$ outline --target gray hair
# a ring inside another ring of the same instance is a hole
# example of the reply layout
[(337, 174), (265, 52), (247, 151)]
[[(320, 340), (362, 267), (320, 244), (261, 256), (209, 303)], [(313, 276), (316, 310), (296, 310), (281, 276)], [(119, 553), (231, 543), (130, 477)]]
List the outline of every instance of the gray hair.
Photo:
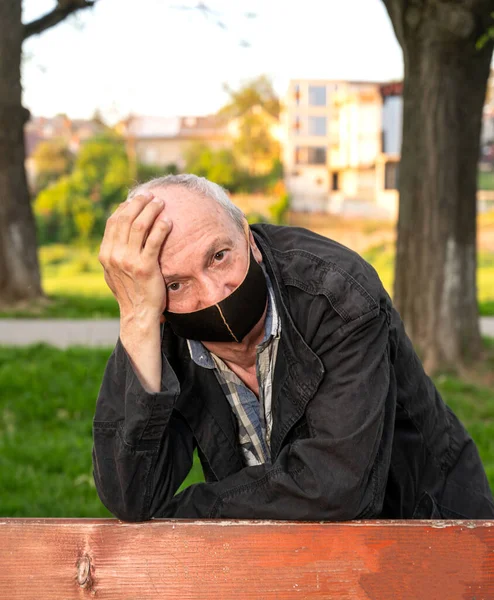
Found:
[(197, 194), (203, 197), (209, 198), (217, 202), (227, 213), (240, 230), (244, 231), (245, 218), (243, 213), (236, 205), (232, 203), (226, 191), (219, 185), (203, 177), (199, 177), (193, 174), (181, 174), (177, 175), (170, 175), (154, 178), (147, 182), (136, 186), (130, 190), (129, 199), (146, 191), (158, 188), (165, 188), (173, 186), (179, 186)]

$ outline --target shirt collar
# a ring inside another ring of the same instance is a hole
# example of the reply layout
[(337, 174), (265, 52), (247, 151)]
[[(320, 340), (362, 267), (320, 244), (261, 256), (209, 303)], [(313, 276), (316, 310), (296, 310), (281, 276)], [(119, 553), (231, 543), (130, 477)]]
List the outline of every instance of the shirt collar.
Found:
[[(261, 352), (271, 341), (275, 337), (279, 336), (280, 330), (280, 320), (277, 308), (272, 284), (263, 264), (261, 263), (266, 280), (268, 293), (267, 307), (264, 330), (264, 336), (261, 342), (257, 347), (257, 352)], [(199, 366), (210, 369), (216, 368), (214, 360), (210, 353), (200, 341), (186, 339), (187, 343), (192, 360)]]

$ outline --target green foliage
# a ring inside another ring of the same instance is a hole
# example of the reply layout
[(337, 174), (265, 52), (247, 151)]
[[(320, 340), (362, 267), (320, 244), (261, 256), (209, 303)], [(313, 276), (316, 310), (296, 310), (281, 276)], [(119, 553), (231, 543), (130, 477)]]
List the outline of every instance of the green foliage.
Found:
[(245, 164), (251, 174), (266, 172), (272, 162), (280, 156), (280, 147), (279, 142), (272, 137), (270, 129), (270, 121), (266, 119), (266, 115), (262, 111), (256, 110), (252, 110), (239, 118), (238, 127), (238, 133), (234, 141), (233, 147), (234, 153), (238, 156), (241, 163)]
[(258, 223), (264, 223), (268, 222), (268, 220), (265, 215), (264, 215), (259, 212), (254, 211), (247, 213), (245, 216), (249, 225), (255, 224)]
[(271, 222), (278, 225), (282, 225), (286, 224), (286, 216), (290, 206), (290, 197), (285, 187), (284, 183), (280, 180), (274, 187), (273, 190), (278, 199), (276, 202), (269, 207), (270, 217)]
[[(489, 26), (484, 34), (477, 40), (476, 45), (477, 50), (480, 50), (490, 41), (494, 39), (494, 24), (490, 26)], [(491, 15), (492, 20), (494, 21), (494, 11)]]
[(225, 83), (224, 88), (230, 97), (229, 102), (220, 110), (219, 115), (228, 119), (240, 117), (249, 112), (255, 107), (260, 107), (275, 119), (279, 119), (280, 109), (280, 102), (271, 81), (265, 74), (248, 81), (237, 90), (233, 89)]
[(162, 177), (168, 175), (176, 175), (179, 171), (177, 165), (173, 163), (168, 164), (164, 167), (157, 165), (149, 165), (141, 163), (137, 165), (137, 172), (136, 174), (138, 183), (143, 183), (148, 181), (157, 177)]
[(68, 148), (66, 143), (62, 140), (41, 141), (36, 148), (32, 157), (36, 171), (35, 189), (37, 193), (56, 181), (59, 178), (70, 173), (73, 165), (73, 157)]
[(215, 150), (203, 143), (198, 142), (190, 145), (185, 155), (186, 162), (185, 171), (211, 180), (225, 188), (232, 193), (270, 193), (277, 184), (282, 176), (282, 167), (279, 159), (275, 158), (271, 161), (269, 170), (263, 174), (253, 174), (241, 166), (236, 153), (229, 149), (221, 149)]
[(280, 102), (273, 88), (271, 81), (265, 76), (261, 76), (249, 81), (238, 90), (234, 90), (228, 86), (224, 86), (230, 97), (229, 101), (218, 113), (219, 117), (231, 123), (234, 137), (233, 151), (239, 163), (251, 175), (266, 174), (272, 169), (273, 161), (280, 158), (280, 144), (272, 135), (272, 129), (278, 122), (280, 110)]
[[(0, 490), (0, 514), (5, 517), (106, 517), (110, 515), (98, 499), (93, 480), (91, 459), (92, 437), (91, 433), (95, 402), (110, 350), (75, 348), (63, 351), (42, 345), (23, 348), (0, 347)], [(491, 484), (494, 489), (494, 401), (491, 389), (479, 382), (466, 381), (441, 374), (435, 381), (443, 397), (464, 423), (476, 442)], [(193, 467), (181, 489), (193, 483), (203, 481), (202, 470), (196, 456)], [(487, 358), (484, 368), (494, 370), (494, 341), (486, 345)]]
[(112, 134), (105, 134), (88, 140), (82, 147), (77, 158), (72, 176), (82, 196), (89, 198), (93, 203), (100, 204), (105, 210), (113, 204), (121, 202), (126, 196), (131, 181), (129, 165), (124, 142), (121, 138)]
[(195, 143), (190, 145), (185, 155), (185, 170), (198, 176), (207, 178), (230, 191), (237, 191), (244, 176), (239, 167), (232, 151), (228, 149), (224, 149), (214, 150), (202, 143)]
[(101, 237), (112, 206), (123, 201), (131, 184), (130, 170), (123, 140), (112, 134), (108, 133), (89, 140), (82, 146), (71, 173), (62, 177), (38, 194), (34, 204), (34, 210), (38, 227), (39, 242), (43, 244), (54, 242), (68, 243), (76, 238), (85, 243), (93, 235)]

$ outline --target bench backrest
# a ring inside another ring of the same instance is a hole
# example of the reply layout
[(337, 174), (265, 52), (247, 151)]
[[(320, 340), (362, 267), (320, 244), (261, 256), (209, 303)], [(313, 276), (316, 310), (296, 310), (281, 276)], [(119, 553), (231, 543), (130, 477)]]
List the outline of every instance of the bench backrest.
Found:
[(375, 521), (343, 523), (311, 523), (240, 521), (154, 521), (137, 525), (112, 520), (56, 519), (0, 519), (0, 599), (5, 600), (67, 600), (84, 598), (129, 600), (162, 599), (208, 599), (245, 600), (249, 599), (330, 598), (357, 600), (490, 599), (494, 599), (494, 521)]

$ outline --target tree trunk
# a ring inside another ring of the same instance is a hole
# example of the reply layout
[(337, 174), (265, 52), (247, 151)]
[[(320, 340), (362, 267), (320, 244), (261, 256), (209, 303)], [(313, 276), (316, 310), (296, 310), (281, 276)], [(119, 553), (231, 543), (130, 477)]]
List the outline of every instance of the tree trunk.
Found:
[(478, 51), (474, 45), (488, 26), (490, 13), (494, 8), (492, 0), (472, 0), (461, 2), (426, 0), (415, 2), (384, 0), (403, 50), (405, 66), (403, 136), (399, 183), (400, 201), (394, 299), (410, 337), (422, 356), (428, 373), (445, 368), (461, 369), (463, 365), (480, 356), (481, 351), (476, 288), (476, 192), (482, 113), (493, 47), (491, 42)]
[(42, 295), (37, 254), (35, 221), (32, 213), (25, 171), (24, 125), (29, 115), (28, 111), (22, 107), (20, 78), (21, 50), (23, 38), (23, 28), (21, 20), (21, 0), (0, 0), (0, 305), (10, 304), (20, 300), (34, 299)]

